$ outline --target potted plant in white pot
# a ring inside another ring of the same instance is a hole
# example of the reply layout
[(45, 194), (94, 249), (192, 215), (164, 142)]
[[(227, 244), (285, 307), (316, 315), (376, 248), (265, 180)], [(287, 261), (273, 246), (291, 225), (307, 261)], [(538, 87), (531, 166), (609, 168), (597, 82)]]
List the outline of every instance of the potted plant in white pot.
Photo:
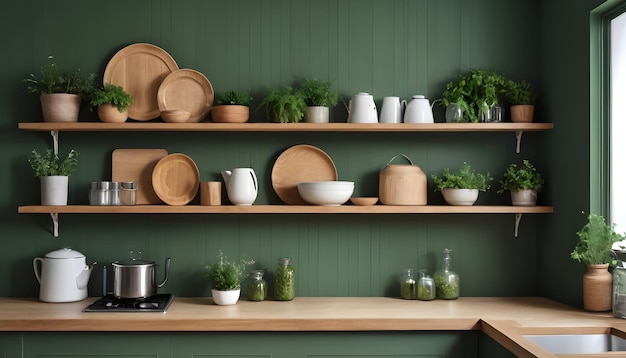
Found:
[(486, 174), (478, 173), (465, 161), (463, 167), (456, 172), (451, 172), (449, 168), (445, 168), (441, 176), (431, 175), (435, 185), (435, 191), (441, 191), (445, 201), (450, 205), (473, 205), (476, 201), (480, 191), (485, 191), (490, 188), (490, 183), (493, 179), (488, 171)]
[(125, 122), (128, 118), (128, 108), (133, 102), (133, 98), (129, 93), (125, 91), (123, 87), (108, 83), (103, 86), (94, 90), (90, 96), (90, 105), (97, 108), (98, 117), (102, 122), (115, 123)]
[(41, 191), (41, 205), (67, 205), (68, 191), (68, 177), (76, 170), (78, 163), (77, 157), (79, 153), (73, 149), (63, 159), (48, 148), (44, 155), (33, 149), (29, 158), (29, 162), (36, 175), (40, 179)]
[(298, 91), (308, 107), (304, 117), (306, 122), (317, 123), (329, 123), (329, 107), (337, 105), (338, 97), (337, 92), (332, 89), (332, 81), (323, 81), (316, 79), (305, 79), (301, 87)]
[(265, 107), (267, 117), (269, 121), (284, 123), (296, 123), (301, 121), (307, 109), (307, 105), (300, 93), (294, 92), (290, 86), (286, 86), (281, 89), (271, 89), (258, 108)]
[(588, 270), (583, 277), (583, 306), (585, 310), (592, 311), (608, 311), (611, 309), (612, 297), (612, 275), (608, 270), (609, 264), (613, 258), (611, 251), (614, 243), (623, 240), (623, 236), (618, 234), (614, 230), (614, 225), (607, 224), (603, 216), (595, 214), (589, 214), (587, 223), (577, 233), (579, 240), (571, 254), (571, 258), (585, 264)]
[(506, 82), (505, 91), (505, 95), (510, 105), (511, 121), (514, 122), (533, 122), (535, 99), (536, 101), (536, 95), (531, 85), (527, 82), (522, 80), (518, 82), (510, 80)]
[(534, 165), (531, 164), (529, 160), (523, 160), (522, 165), (518, 168), (517, 164), (510, 164), (500, 180), (500, 189), (496, 192), (503, 193), (506, 191), (510, 191), (512, 205), (519, 206), (532, 206), (536, 205), (537, 198), (537, 194), (543, 187), (544, 181), (541, 175), (537, 170)]
[(218, 101), (218, 105), (213, 106), (211, 110), (211, 114), (213, 122), (226, 123), (238, 123), (247, 122), (249, 119), (249, 104), (252, 99), (248, 93), (232, 90), (224, 92)]
[(93, 90), (95, 75), (91, 74), (85, 79), (78, 68), (75, 72), (61, 72), (55, 62), (52, 56), (48, 56), (49, 63), (41, 67), (39, 76), (32, 73), (23, 81), (27, 84), (27, 90), (31, 93), (39, 95), (42, 109), (43, 117), (45, 122), (77, 122), (82, 100), (87, 99)]
[(231, 305), (236, 304), (240, 297), (241, 283), (246, 277), (246, 267), (255, 263), (254, 260), (244, 256), (238, 261), (229, 261), (220, 249), (218, 256), (218, 261), (204, 266), (212, 284), (212, 295), (214, 302), (218, 305)]

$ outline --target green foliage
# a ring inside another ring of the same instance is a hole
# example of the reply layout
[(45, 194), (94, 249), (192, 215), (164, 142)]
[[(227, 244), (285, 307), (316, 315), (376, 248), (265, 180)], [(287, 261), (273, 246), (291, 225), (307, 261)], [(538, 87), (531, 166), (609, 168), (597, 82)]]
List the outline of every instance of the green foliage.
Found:
[(47, 65), (41, 66), (39, 76), (32, 73), (23, 81), (27, 84), (27, 92), (40, 95), (54, 93), (60, 93), (77, 94), (83, 97), (88, 97), (94, 89), (95, 84), (95, 75), (91, 74), (87, 78), (83, 78), (79, 68), (73, 72), (61, 72), (55, 62), (53, 57), (49, 56)]
[(596, 214), (589, 214), (588, 221), (581, 230), (577, 232), (579, 241), (571, 253), (571, 258), (587, 265), (593, 265), (610, 263), (612, 260), (611, 250), (614, 243), (623, 240), (623, 236), (617, 234), (614, 230), (615, 225), (608, 225), (605, 221), (604, 217)]
[(455, 173), (450, 172), (449, 168), (444, 169), (441, 178), (435, 175), (431, 176), (436, 187), (435, 191), (440, 191), (447, 188), (470, 189), (477, 189), (481, 191), (485, 191), (490, 188), (490, 183), (493, 179), (489, 172), (485, 174), (475, 172), (468, 163), (464, 162), (464, 166)]
[(503, 75), (492, 70), (476, 69), (472, 69), (468, 72), (459, 74), (455, 80), (448, 83), (443, 94), (442, 103), (445, 107), (452, 103), (456, 103), (462, 108), (464, 117), (471, 122), (479, 122), (482, 114), (488, 110), (494, 105), (499, 104), (499, 96), (504, 90), (506, 80)]
[(531, 105), (535, 103), (536, 95), (531, 85), (525, 81), (521, 81), (517, 82), (511, 80), (507, 80), (505, 90), (505, 95), (510, 105)]
[(523, 160), (523, 164), (518, 168), (516, 164), (512, 164), (508, 167), (503, 175), (503, 178), (499, 181), (501, 188), (496, 192), (501, 193), (507, 190), (525, 190), (534, 189), (540, 191), (543, 187), (544, 181), (541, 175), (537, 171), (535, 167), (531, 164), (529, 160)]
[(42, 155), (34, 149), (31, 151), (31, 156), (28, 160), (31, 166), (35, 171), (35, 176), (39, 177), (46, 176), (69, 176), (76, 170), (78, 163), (77, 156), (78, 158), (79, 153), (72, 149), (64, 159), (61, 159), (58, 154), (54, 154), (51, 149), (47, 149), (46, 153)]
[(306, 103), (300, 93), (293, 92), (291, 86), (286, 86), (281, 89), (271, 89), (268, 95), (263, 100), (260, 106), (266, 108), (266, 114), (268, 119), (277, 121), (283, 123), (291, 122), (296, 123), (300, 121), (307, 109)]
[(120, 113), (125, 111), (133, 102), (132, 96), (125, 91), (123, 87), (112, 84), (106, 83), (102, 88), (98, 88), (93, 91), (91, 95), (90, 104), (92, 106), (97, 106), (105, 104), (110, 104), (118, 108)]
[(218, 262), (206, 265), (205, 268), (209, 277), (213, 284), (213, 289), (224, 291), (240, 289), (241, 287), (241, 282), (245, 279), (246, 275), (245, 271), (247, 266), (254, 264), (254, 260), (244, 256), (238, 261), (229, 261), (220, 249), (218, 256)]
[(298, 91), (308, 106), (336, 106), (338, 99), (338, 93), (332, 89), (332, 81), (323, 81), (315, 79), (305, 79), (301, 87)]
[(249, 106), (249, 104), (252, 99), (248, 93), (231, 90), (229, 90), (222, 95), (218, 101), (218, 105), (236, 105)]

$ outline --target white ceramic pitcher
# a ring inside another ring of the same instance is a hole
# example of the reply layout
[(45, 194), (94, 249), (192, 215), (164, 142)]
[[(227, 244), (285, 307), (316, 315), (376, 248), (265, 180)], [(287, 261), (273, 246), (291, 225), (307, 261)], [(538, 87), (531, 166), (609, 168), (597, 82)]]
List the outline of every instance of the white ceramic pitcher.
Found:
[(383, 97), (383, 101), (380, 116), (380, 123), (401, 123), (402, 121), (404, 108), (406, 107), (406, 101), (404, 100), (401, 101), (399, 97), (393, 96)]
[(252, 205), (256, 199), (258, 192), (258, 183), (256, 175), (252, 168), (234, 168), (236, 169), (222, 171), (221, 173), (224, 180), (228, 198), (233, 205)]

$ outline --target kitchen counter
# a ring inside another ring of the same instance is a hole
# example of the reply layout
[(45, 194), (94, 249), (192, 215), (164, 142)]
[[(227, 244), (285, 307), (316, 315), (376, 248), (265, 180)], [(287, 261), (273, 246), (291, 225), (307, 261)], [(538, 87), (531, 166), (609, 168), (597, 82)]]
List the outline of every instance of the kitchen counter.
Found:
[(457, 300), (412, 301), (395, 298), (373, 297), (298, 297), (292, 301), (285, 302), (268, 300), (261, 302), (240, 301), (234, 306), (216, 306), (211, 298), (195, 297), (176, 297), (166, 313), (147, 312), (137, 313), (113, 312), (108, 313), (86, 312), (81, 311), (98, 298), (89, 298), (80, 302), (68, 303), (44, 303), (35, 298), (0, 298), (0, 331), (69, 331), (188, 331), (192, 332), (205, 331), (441, 331), (481, 330), (518, 356), (552, 356), (533, 343), (523, 338), (522, 334), (571, 333), (602, 333), (610, 330), (626, 332), (626, 321), (612, 316), (610, 312), (600, 313), (591, 313), (539, 297), (500, 298), (496, 297), (478, 298), (463, 297)]

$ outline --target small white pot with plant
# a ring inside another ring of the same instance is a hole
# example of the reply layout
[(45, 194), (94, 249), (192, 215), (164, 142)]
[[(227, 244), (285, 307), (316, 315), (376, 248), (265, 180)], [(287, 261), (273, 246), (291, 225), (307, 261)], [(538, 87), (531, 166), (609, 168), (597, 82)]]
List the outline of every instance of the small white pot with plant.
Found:
[(213, 122), (224, 123), (241, 123), (249, 121), (249, 104), (252, 99), (247, 92), (241, 92), (233, 90), (230, 90), (223, 93), (218, 101), (218, 105), (214, 106), (211, 110), (211, 115)]
[(305, 79), (302, 85), (298, 91), (308, 107), (304, 117), (306, 122), (315, 123), (329, 123), (329, 107), (337, 105), (338, 97), (337, 92), (332, 89), (333, 82), (329, 81), (323, 81), (316, 79)]
[(133, 103), (133, 99), (131, 95), (125, 91), (123, 87), (108, 83), (103, 85), (103, 87), (95, 89), (90, 96), (90, 105), (97, 108), (98, 117), (102, 122), (113, 123), (118, 123), (125, 122), (128, 118), (128, 107)]
[(532, 206), (536, 205), (537, 197), (537, 193), (543, 188), (544, 182), (542, 177), (535, 167), (529, 160), (523, 160), (522, 165), (518, 168), (517, 164), (512, 164), (507, 168), (500, 182), (500, 188), (496, 193), (503, 193), (506, 191), (510, 191), (512, 205), (517, 206)]
[(68, 178), (76, 170), (78, 162), (77, 159), (79, 153), (72, 149), (65, 158), (61, 159), (58, 154), (54, 154), (52, 150), (48, 149), (45, 154), (41, 154), (33, 148), (29, 162), (36, 176), (40, 178), (41, 196), (41, 205), (53, 205), (62, 206), (67, 205), (68, 193)]
[(204, 266), (206, 271), (212, 284), (212, 293), (213, 301), (218, 305), (235, 305), (239, 299), (242, 281), (247, 277), (246, 271), (246, 267), (256, 263), (253, 259), (249, 258), (244, 255), (239, 261), (229, 261), (220, 249), (218, 256), (218, 261)]
[(456, 172), (451, 172), (449, 168), (444, 169), (441, 177), (434, 175), (431, 176), (435, 185), (435, 191), (441, 191), (446, 202), (450, 205), (473, 205), (477, 200), (480, 191), (485, 191), (490, 188), (490, 183), (493, 179), (489, 172), (485, 174), (475, 172), (468, 163), (464, 162), (464, 166)]

